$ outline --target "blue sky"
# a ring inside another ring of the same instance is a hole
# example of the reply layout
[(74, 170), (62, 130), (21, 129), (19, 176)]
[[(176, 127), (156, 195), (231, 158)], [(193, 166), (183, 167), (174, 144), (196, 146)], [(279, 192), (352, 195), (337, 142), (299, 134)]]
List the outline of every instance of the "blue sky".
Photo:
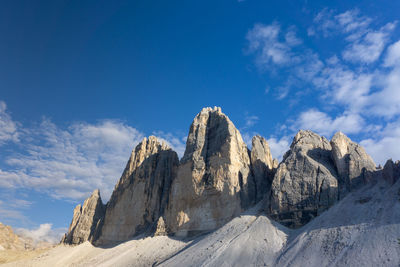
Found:
[(378, 164), (384, 164), (387, 158), (400, 159), (400, 40), (399, 19), (400, 1), (227, 1), (5, 1), (0, 10), (0, 164), (0, 221), (38, 237), (54, 236), (68, 228), (74, 206), (88, 196), (93, 189), (100, 188), (103, 198), (107, 200), (134, 146), (145, 136), (153, 134), (165, 140), (182, 156), (186, 136), (193, 117), (205, 106), (220, 106), (241, 132), (247, 144), (253, 135), (260, 134), (268, 139), (274, 157), (282, 157), (298, 129), (310, 129), (329, 138), (337, 131), (342, 131), (364, 146)]

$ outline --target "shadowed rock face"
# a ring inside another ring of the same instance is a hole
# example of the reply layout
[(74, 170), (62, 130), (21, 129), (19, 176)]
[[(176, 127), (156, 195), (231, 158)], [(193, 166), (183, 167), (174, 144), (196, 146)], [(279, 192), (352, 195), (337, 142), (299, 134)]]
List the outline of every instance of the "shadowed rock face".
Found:
[(272, 183), (271, 192), (270, 216), (277, 221), (287, 226), (294, 228), (301, 226), (334, 204), (338, 197), (338, 187), (337, 176), (334, 164), (331, 158), (331, 146), (328, 140), (310, 131), (306, 131), (300, 130), (294, 138), (289, 151), (285, 155), (277, 170)]
[(61, 242), (67, 244), (78, 244), (82, 243), (86, 241), (93, 241), (96, 233), (96, 227), (100, 226), (101, 221), (104, 217), (105, 207), (102, 203), (99, 190), (95, 190), (89, 198), (85, 200), (82, 207), (79, 203), (74, 210), (73, 218), (67, 233), (64, 236)]
[(148, 138), (144, 138), (142, 142), (133, 151), (122, 176), (115, 188), (107, 206), (103, 225), (97, 240), (95, 244), (105, 244), (127, 240), (138, 234), (156, 227), (159, 217), (163, 215), (168, 201), (170, 186), (173, 179), (175, 177), (178, 164), (178, 158), (176, 152), (172, 151), (167, 145), (158, 141), (153, 135)]
[(269, 192), (271, 187), (272, 179), (273, 181), (274, 172), (277, 167), (277, 160), (274, 160), (271, 155), (269, 146), (266, 140), (262, 137), (257, 135), (252, 138), (251, 163), (251, 165), (254, 177), (255, 178), (256, 190), (255, 200), (257, 202), (264, 198), (265, 194)]
[(251, 175), (249, 151), (240, 134), (228, 117), (222, 113), (220, 108), (204, 108), (195, 118), (191, 126), (187, 141), (185, 153), (180, 163), (178, 174), (172, 185), (170, 201), (168, 208), (168, 214), (166, 222), (170, 231), (178, 235), (183, 235), (212, 230), (222, 225), (254, 203), (255, 189), (254, 179)]
[(330, 143), (332, 147), (332, 157), (338, 172), (340, 191), (340, 198), (342, 198), (346, 193), (363, 185), (372, 179), (372, 174), (376, 169), (376, 165), (370, 156), (365, 152), (364, 148), (350, 140), (347, 136), (340, 132), (338, 132), (333, 137)]

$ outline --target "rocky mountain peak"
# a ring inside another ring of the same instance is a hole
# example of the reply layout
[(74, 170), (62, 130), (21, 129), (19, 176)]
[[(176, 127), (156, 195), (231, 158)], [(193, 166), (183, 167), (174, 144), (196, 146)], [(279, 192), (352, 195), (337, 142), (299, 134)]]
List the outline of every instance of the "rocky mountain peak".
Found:
[(271, 190), (271, 196), (270, 213), (271, 217), (287, 226), (296, 228), (303, 225), (328, 208), (337, 200), (337, 192), (338, 188), (337, 177), (334, 164), (331, 158), (331, 147), (328, 140), (311, 131), (300, 130), (294, 138), (289, 151), (285, 155), (284, 159), (280, 164), (273, 179)]
[(123, 183), (125, 181), (131, 176), (133, 171), (139, 166), (140, 166), (145, 159), (151, 155), (156, 153), (159, 151), (172, 149), (164, 142), (159, 142), (156, 136), (152, 136), (144, 137), (140, 143), (132, 151), (130, 157), (127, 163), (124, 171), (119, 182)]
[(104, 222), (96, 242), (98, 244), (112, 243), (127, 240), (138, 234), (154, 229), (159, 217), (163, 215), (169, 198), (171, 184), (176, 175), (177, 169), (179, 162), (177, 154), (170, 147), (153, 136), (151, 136), (142, 140), (135, 148), (128, 162), (124, 172), (120, 180), (117, 184), (114, 190), (107, 206), (104, 218)]
[(376, 165), (372, 159), (360, 145), (350, 140), (346, 135), (341, 132), (337, 132), (333, 137), (330, 143), (332, 147), (332, 157), (338, 172), (339, 182), (341, 185), (341, 197), (343, 197), (347, 192), (356, 188), (364, 184), (369, 180), (372, 179), (372, 174), (376, 169)]
[(104, 216), (105, 207), (102, 202), (100, 195), (100, 191), (97, 189), (93, 191), (90, 197), (85, 200), (82, 207), (80, 203), (75, 207), (72, 221), (68, 230), (68, 232), (61, 241), (62, 243), (71, 244), (79, 244), (87, 240), (91, 241), (95, 238), (96, 232), (96, 228), (100, 223)]
[(205, 108), (194, 118), (189, 131), (185, 152), (180, 164), (177, 177), (172, 186), (172, 192), (169, 207), (169, 214), (167, 218), (167, 223), (172, 232), (183, 235), (215, 229), (236, 215), (240, 213), (242, 209), (254, 203), (255, 189), (254, 179), (251, 173), (249, 151), (239, 132), (226, 115), (222, 113), (221, 108)]
[(331, 147), (328, 140), (324, 137), (317, 134), (310, 130), (299, 130), (297, 134), (296, 134), (290, 147), (292, 149), (296, 148), (305, 149), (313, 149), (318, 148), (326, 150), (330, 150), (332, 148)]

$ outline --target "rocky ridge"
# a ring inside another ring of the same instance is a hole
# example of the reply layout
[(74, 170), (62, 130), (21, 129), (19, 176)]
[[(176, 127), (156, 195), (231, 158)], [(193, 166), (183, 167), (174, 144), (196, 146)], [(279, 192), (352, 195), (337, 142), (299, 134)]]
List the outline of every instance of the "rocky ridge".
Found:
[[(225, 224), (261, 200), (269, 217), (282, 224), (291, 228), (297, 228), (304, 225), (330, 207), (350, 192), (356, 190), (367, 183), (374, 183), (380, 179), (393, 183), (398, 179), (400, 171), (400, 163), (389, 161), (383, 169), (376, 170), (374, 162), (365, 152), (363, 148), (341, 133), (335, 134), (331, 141), (310, 131), (300, 130), (294, 138), (289, 150), (279, 165), (272, 157), (267, 141), (258, 135), (252, 139), (252, 150), (248, 149), (236, 127), (220, 108), (204, 108), (194, 119), (189, 131), (184, 155), (179, 162), (176, 153), (153, 137), (146, 138), (134, 149), (120, 180), (117, 184), (101, 218), (86, 220), (84, 229), (95, 229), (88, 234), (79, 234), (70, 228), (63, 243), (74, 244), (87, 240), (99, 245), (128, 240), (139, 234), (189, 236), (214, 230)], [(83, 210), (75, 215), (71, 225), (79, 225), (75, 221), (83, 214)]]

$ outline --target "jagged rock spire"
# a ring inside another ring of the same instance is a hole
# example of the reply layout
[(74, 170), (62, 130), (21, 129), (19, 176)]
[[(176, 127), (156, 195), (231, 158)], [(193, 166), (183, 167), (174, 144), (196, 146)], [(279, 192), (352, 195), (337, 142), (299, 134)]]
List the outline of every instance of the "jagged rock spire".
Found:
[(96, 232), (96, 228), (101, 222), (104, 216), (105, 207), (102, 202), (100, 195), (100, 191), (96, 189), (89, 198), (85, 200), (83, 206), (79, 204), (75, 207), (74, 212), (73, 218), (67, 233), (64, 236), (61, 242), (67, 244), (79, 244), (86, 241), (92, 241), (95, 237)]
[(182, 235), (212, 230), (220, 226), (249, 206), (254, 203), (255, 189), (254, 179), (251, 175), (249, 152), (239, 132), (226, 115), (222, 113), (220, 107), (204, 108), (195, 118), (191, 125), (187, 140), (186, 149), (180, 164), (178, 174), (172, 186), (170, 201), (168, 208), (167, 224), (171, 232)]
[(268, 143), (263, 137), (257, 135), (252, 138), (251, 161), (251, 165), (253, 173), (255, 180), (256, 194), (255, 198), (256, 202), (257, 202), (264, 198), (265, 194), (270, 191), (272, 180), (273, 180), (274, 172), (277, 167), (276, 161), (272, 157)]

